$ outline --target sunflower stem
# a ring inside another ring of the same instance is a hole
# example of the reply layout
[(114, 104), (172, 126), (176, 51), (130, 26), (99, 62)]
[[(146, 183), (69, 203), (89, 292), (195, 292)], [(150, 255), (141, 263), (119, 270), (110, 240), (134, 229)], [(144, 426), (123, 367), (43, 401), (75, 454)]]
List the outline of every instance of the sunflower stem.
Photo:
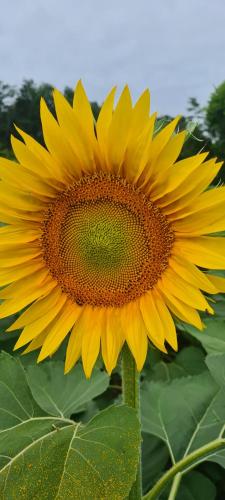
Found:
[(225, 449), (225, 439), (221, 438), (213, 441), (209, 443), (194, 451), (176, 463), (162, 476), (148, 493), (144, 495), (143, 500), (157, 500), (160, 496), (165, 487), (177, 476), (178, 476), (177, 480), (175, 481), (175, 485), (172, 485), (173, 490), (169, 498), (175, 499), (176, 495), (179, 484), (179, 480), (183, 474), (194, 468), (194, 467), (208, 457), (213, 455), (220, 449)]
[[(123, 403), (135, 409), (140, 421), (140, 376), (136, 368), (135, 361), (127, 345), (124, 345), (123, 349), (122, 358), (122, 385)], [(142, 497), (142, 486), (141, 463), (141, 444), (140, 446), (139, 457), (139, 461), (137, 471), (136, 479), (131, 489), (129, 496), (129, 500), (140, 500)]]

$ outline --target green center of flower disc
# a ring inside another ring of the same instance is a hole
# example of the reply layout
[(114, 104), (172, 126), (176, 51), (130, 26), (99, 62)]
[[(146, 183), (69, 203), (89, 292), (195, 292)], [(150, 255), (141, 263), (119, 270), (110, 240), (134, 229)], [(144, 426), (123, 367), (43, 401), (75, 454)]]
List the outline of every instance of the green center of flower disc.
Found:
[[(110, 212), (107, 202), (102, 206), (88, 207), (88, 220), (77, 224), (77, 232), (74, 232), (74, 243), (77, 241), (80, 250), (80, 254), (84, 259), (89, 267), (98, 272), (102, 269), (107, 270), (119, 268), (125, 262), (126, 250), (126, 245), (125, 243), (128, 235), (126, 234), (122, 214), (117, 214), (115, 220), (110, 219), (108, 212)], [(77, 211), (73, 211), (71, 215), (71, 221), (67, 220), (67, 225), (70, 222), (73, 230), (73, 222), (75, 217), (75, 223), (81, 222), (77, 220)]]
[(64, 195), (59, 198), (50, 210), (44, 226), (43, 245), (45, 259), (53, 275), (67, 294), (80, 305), (87, 304), (95, 306), (114, 306), (119, 307), (140, 296), (154, 285), (168, 264), (168, 258), (171, 248), (172, 234), (166, 221), (158, 209), (148, 200), (131, 186), (120, 179), (107, 176), (94, 176), (85, 178), (71, 187)]

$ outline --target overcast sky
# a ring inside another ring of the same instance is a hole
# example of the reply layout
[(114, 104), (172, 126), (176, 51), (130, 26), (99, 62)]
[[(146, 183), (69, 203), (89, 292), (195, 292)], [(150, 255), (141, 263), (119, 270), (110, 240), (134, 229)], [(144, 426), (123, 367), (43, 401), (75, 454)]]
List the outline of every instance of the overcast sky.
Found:
[(101, 102), (108, 91), (116, 83), (120, 89), (127, 82), (135, 99), (145, 87), (151, 88), (153, 108), (162, 113), (185, 113), (188, 98), (195, 95), (203, 106), (215, 86), (225, 80), (225, 0), (59, 0), (8, 0), (1, 3), (0, 32), (0, 79), (11, 84), (20, 84), (24, 78), (34, 79), (37, 83), (48, 82), (61, 89), (66, 85), (73, 87), (78, 79), (82, 78), (90, 99)]

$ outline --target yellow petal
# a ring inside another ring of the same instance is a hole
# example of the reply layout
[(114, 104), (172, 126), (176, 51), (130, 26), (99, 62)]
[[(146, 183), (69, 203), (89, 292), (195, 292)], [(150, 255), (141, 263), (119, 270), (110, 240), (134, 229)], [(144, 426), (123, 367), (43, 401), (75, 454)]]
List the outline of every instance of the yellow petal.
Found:
[(217, 290), (217, 292), (225, 293), (225, 278), (221, 277), (222, 276), (217, 276), (209, 274), (207, 276), (209, 280), (212, 284)]
[(52, 167), (54, 166), (51, 171), (51, 175), (42, 160), (36, 156), (33, 152), (29, 150), (28, 146), (16, 138), (11, 134), (11, 142), (14, 153), (17, 159), (21, 165), (32, 172), (34, 176), (41, 178), (43, 189), (45, 188), (45, 194), (48, 196), (53, 190), (52, 183), (49, 183), (49, 177), (55, 174), (55, 179), (61, 179), (61, 174), (59, 168), (56, 163), (53, 162)]
[(165, 291), (166, 289), (170, 294), (178, 298), (190, 306), (200, 310), (210, 312), (208, 313), (213, 313), (212, 309), (207, 302), (204, 296), (200, 291), (200, 290), (196, 288), (186, 281), (177, 273), (171, 268), (168, 268), (163, 274), (161, 278), (162, 285)]
[(46, 202), (35, 197), (30, 194), (26, 195), (25, 193), (21, 193), (6, 185), (5, 183), (1, 182), (0, 185), (0, 195), (1, 203), (9, 207), (13, 207), (16, 210), (31, 211), (35, 212), (44, 210), (47, 206)]
[(131, 181), (137, 181), (141, 174), (142, 174), (149, 156), (149, 151), (151, 144), (155, 121), (156, 115), (153, 115), (147, 122), (147, 124), (143, 127), (142, 134), (138, 135), (131, 140), (129, 140), (125, 154), (124, 163), (124, 168), (126, 177)]
[(158, 312), (152, 292), (150, 292), (143, 295), (140, 299), (140, 308), (142, 315), (147, 331), (148, 336), (152, 343), (159, 349), (163, 352), (167, 352), (164, 345), (165, 341), (165, 338), (163, 326), (160, 318)]
[(127, 86), (126, 86), (123, 91), (114, 112), (109, 129), (108, 138), (108, 159), (110, 170), (118, 173), (120, 169), (122, 163), (124, 159), (125, 152), (127, 145), (129, 137), (129, 132), (131, 120), (132, 112), (132, 104), (129, 90)]
[[(208, 153), (200, 153), (202, 154), (195, 155), (189, 158), (181, 160), (177, 162), (173, 166), (170, 171), (170, 175), (166, 178), (164, 184), (162, 184), (160, 192), (154, 196), (153, 193), (151, 196), (152, 200), (160, 200), (160, 206), (165, 206), (169, 203), (171, 203), (179, 197), (180, 193), (182, 195), (186, 194), (190, 187), (188, 181), (189, 177), (196, 171), (206, 158)], [(214, 165), (214, 159), (210, 162)]]
[[(52, 157), (50, 153), (34, 139), (16, 126), (16, 129), (25, 142), (27, 150), (24, 149), (23, 154), (23, 162), (26, 161), (26, 168), (32, 172), (41, 176), (44, 182), (45, 182), (53, 188), (58, 189), (58, 185), (61, 181), (62, 177), (60, 166), (56, 160), (56, 159)], [(42, 168), (38, 170), (38, 166), (33, 161), (33, 156), (42, 163)], [(22, 150), (20, 145), (21, 152)]]
[(191, 324), (200, 330), (204, 328), (200, 317), (198, 311), (183, 302), (178, 298), (170, 294), (167, 289), (166, 291), (160, 282), (157, 283), (157, 288), (161, 294), (163, 296), (168, 307), (175, 316), (185, 322)]
[(195, 264), (201, 267), (215, 269), (225, 269), (225, 238), (219, 237), (213, 237), (201, 236), (203, 237), (181, 238), (177, 238), (174, 247), (174, 251), (177, 255), (181, 255)]
[(56, 287), (51, 293), (43, 298), (39, 299), (23, 312), (17, 319), (7, 330), (9, 332), (21, 328), (34, 322), (40, 318), (48, 313), (55, 305), (59, 300), (62, 294), (60, 287)]
[(26, 243), (37, 240), (41, 237), (41, 230), (38, 228), (32, 229), (28, 229), (25, 231), (20, 228), (12, 226), (5, 226), (0, 228), (0, 248), (1, 248), (8, 245), (13, 245), (11, 246), (17, 245), (22, 243)]
[[(182, 211), (185, 217), (189, 215), (193, 214), (197, 211), (202, 210), (204, 210), (210, 207), (210, 208), (214, 209), (217, 205), (219, 205), (225, 201), (225, 188), (223, 185), (222, 187), (210, 189), (201, 194), (194, 203), (194, 204), (187, 209)], [(183, 216), (179, 215), (180, 219)]]
[(15, 253), (15, 249), (5, 251), (0, 249), (0, 251), (1, 267), (6, 268), (4, 267), (9, 267), (22, 264), (29, 261), (34, 258), (39, 256), (42, 252), (40, 247), (38, 246), (29, 247), (23, 246), (25, 247), (18, 247), (16, 252)]
[(159, 319), (162, 325), (163, 334), (166, 340), (171, 346), (176, 352), (178, 348), (177, 341), (177, 337), (175, 325), (172, 317), (164, 301), (161, 297), (157, 290), (152, 290), (152, 294), (158, 314)]
[(94, 130), (94, 119), (91, 106), (88, 99), (81, 81), (79, 81), (76, 87), (74, 94), (73, 104), (74, 112), (80, 122), (83, 129), (87, 131), (88, 136), (89, 136), (91, 141), (94, 141), (95, 137)]
[(25, 327), (14, 347), (14, 350), (18, 349), (34, 339), (36, 337), (55, 319), (62, 309), (67, 299), (66, 295), (62, 295), (55, 304), (47, 313), (31, 323)]
[(83, 336), (83, 330), (81, 329), (77, 329), (77, 323), (75, 323), (69, 338), (66, 354), (65, 367), (65, 371), (64, 369), (65, 374), (69, 372), (73, 367), (81, 356), (81, 352)]
[(40, 223), (43, 219), (43, 212), (41, 211), (35, 211), (37, 212), (13, 208), (8, 204), (1, 202), (0, 209), (0, 218), (1, 222), (12, 224), (19, 224), (23, 222), (21, 221), (32, 221), (33, 223), (37, 222)]
[(218, 173), (221, 168), (221, 163), (216, 163), (214, 158), (205, 162), (198, 167), (197, 171), (192, 173), (187, 179), (187, 181), (181, 184), (178, 189), (170, 193), (164, 197), (159, 201), (160, 206), (163, 207), (163, 211), (170, 221), (176, 220), (179, 216), (179, 215), (183, 216), (183, 213), (191, 211), (192, 207), (193, 207), (197, 197), (207, 188)]
[(114, 102), (116, 87), (114, 87), (110, 92), (106, 99), (105, 100), (102, 106), (97, 120), (96, 129), (98, 142), (102, 153), (106, 161), (107, 157), (108, 137), (108, 135), (109, 127), (112, 119)]
[(192, 207), (200, 193), (210, 184), (213, 179), (218, 173), (221, 167), (221, 163), (215, 163), (215, 160), (212, 160), (205, 162), (199, 167), (197, 172), (190, 175), (185, 183), (181, 184), (179, 188), (172, 193), (170, 193), (160, 200), (159, 201), (159, 205), (163, 207), (164, 214), (168, 217), (170, 221), (176, 220), (179, 215), (183, 216), (182, 215), (185, 210), (189, 211), (191, 206)]
[(159, 132), (158, 132), (153, 140), (149, 158), (149, 162), (155, 162), (158, 157), (163, 150), (170, 139), (175, 130), (176, 127), (181, 117), (182, 116), (178, 116), (174, 119)]
[(35, 291), (35, 289), (43, 284), (47, 277), (49, 278), (49, 271), (46, 267), (33, 273), (32, 275), (26, 276), (12, 283), (0, 291), (0, 299), (8, 299), (12, 298), (16, 296), (25, 296), (28, 292)]
[(208, 278), (208, 276), (201, 271), (193, 264), (179, 255), (173, 255), (169, 262), (170, 267), (186, 281), (195, 287), (196, 287), (211, 294), (217, 293), (218, 291), (213, 285)]
[(116, 366), (118, 357), (123, 345), (124, 341), (124, 333), (121, 324), (120, 318), (120, 314), (118, 310), (114, 308), (108, 308), (106, 312), (105, 327), (102, 332), (101, 339), (102, 354), (106, 369), (109, 375)]
[[(72, 149), (79, 160), (83, 170), (86, 172), (90, 172), (95, 170), (95, 162), (93, 146), (88, 138), (88, 136), (85, 131), (81, 126), (73, 110), (67, 101), (64, 97), (58, 90), (54, 90), (53, 94), (58, 122), (69, 142)], [(80, 169), (76, 164), (77, 170), (79, 173)]]
[(14, 282), (26, 276), (30, 275), (34, 272), (44, 267), (44, 263), (40, 260), (36, 259), (32, 259), (27, 262), (20, 264), (17, 266), (13, 266), (9, 268), (4, 268), (0, 269), (0, 286), (4, 286), (12, 282)]
[(121, 322), (124, 333), (125, 338), (131, 352), (136, 362), (137, 368), (140, 372), (144, 364), (146, 358), (148, 345), (147, 336), (147, 330), (143, 321), (138, 302), (132, 302), (122, 308), (121, 309)]
[(1, 158), (0, 159), (0, 178), (14, 187), (18, 188), (27, 193), (28, 187), (35, 194), (39, 194), (44, 196), (55, 197), (55, 191), (52, 187), (45, 183), (39, 178), (32, 173), (27, 169), (20, 165), (15, 162)]
[(59, 162), (61, 175), (60, 181), (65, 182), (69, 182), (72, 176), (76, 177), (81, 168), (79, 159), (75, 154), (70, 145), (64, 136), (63, 132), (60, 128), (57, 122), (53, 116), (50, 112), (44, 100), (41, 98), (41, 105), (40, 109), (44, 140), (47, 147), (52, 156), (52, 157), (56, 159), (56, 166)]
[(64, 306), (63, 310), (59, 316), (53, 322), (51, 326), (50, 332), (47, 337), (43, 345), (40, 353), (38, 359), (38, 363), (44, 359), (53, 353), (57, 349), (71, 329), (74, 324), (77, 320), (81, 313), (81, 308), (72, 303), (69, 299)]
[(104, 326), (104, 310), (100, 309), (95, 309), (89, 306), (85, 306), (85, 310), (80, 319), (77, 325), (78, 330), (82, 332), (82, 357), (83, 367), (86, 377), (90, 378), (94, 364), (95, 364), (100, 348), (100, 340), (101, 336)]
[[(21, 165), (39, 177), (43, 178), (44, 181), (48, 184), (47, 178), (51, 175), (52, 171), (48, 161), (43, 161), (43, 158), (40, 158), (35, 152), (30, 150), (28, 144), (32, 143), (37, 144), (35, 140), (27, 134), (20, 129), (19, 127), (15, 126), (16, 130), (23, 139), (25, 144), (11, 135), (11, 140), (14, 153), (17, 159)], [(43, 146), (37, 145), (41, 148)]]
[(173, 228), (177, 231), (184, 233), (189, 233), (193, 235), (199, 235), (221, 231), (225, 229), (225, 222), (224, 218), (225, 212), (225, 188), (222, 187), (217, 189), (211, 189), (200, 196), (193, 204), (192, 212), (190, 208), (190, 214), (178, 219), (173, 222)]
[(23, 352), (22, 354), (26, 354), (31, 352), (41, 347), (46, 339), (50, 331), (51, 326), (49, 326), (43, 331), (42, 331), (40, 335), (39, 335), (35, 338), (32, 341), (28, 346)]
[(186, 134), (184, 130), (183, 132), (177, 134), (173, 136), (166, 145), (155, 161), (151, 166), (152, 176), (154, 176), (154, 179), (151, 179), (151, 181), (147, 187), (147, 192), (151, 194), (151, 196), (155, 196), (161, 193), (161, 187), (163, 182), (164, 184), (165, 175), (169, 175), (167, 173), (170, 167), (172, 167), (179, 155), (182, 149)]
[(146, 126), (149, 121), (150, 105), (150, 93), (148, 89), (146, 89), (142, 94), (136, 103), (134, 107), (132, 112), (131, 125), (130, 130), (129, 143), (131, 142), (142, 133), (143, 130)]
[(3, 317), (9, 316), (21, 310), (32, 302), (34, 302), (36, 299), (44, 296), (51, 292), (56, 285), (55, 284), (51, 279), (49, 282), (45, 283), (42, 287), (38, 287), (35, 292), (30, 293), (25, 296), (7, 300), (3, 302), (0, 306), (0, 318), (5, 318)]

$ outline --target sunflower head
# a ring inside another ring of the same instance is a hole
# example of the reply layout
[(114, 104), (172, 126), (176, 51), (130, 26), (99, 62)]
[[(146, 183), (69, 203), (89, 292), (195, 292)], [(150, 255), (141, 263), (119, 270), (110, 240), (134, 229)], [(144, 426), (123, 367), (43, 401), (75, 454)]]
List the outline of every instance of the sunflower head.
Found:
[(39, 361), (54, 353), (69, 333), (64, 371), (69, 371), (81, 356), (86, 377), (90, 375), (100, 350), (108, 373), (114, 368), (123, 343), (127, 342), (140, 371), (145, 360), (149, 341), (165, 353), (168, 345), (177, 350), (177, 341), (174, 316), (202, 330), (202, 323), (198, 310), (214, 313), (203, 292), (214, 294), (225, 290), (225, 279), (206, 273), (207, 269), (225, 269), (225, 240), (214, 233), (224, 230), (225, 187), (206, 190), (222, 166), (214, 158), (206, 161), (207, 153), (201, 153), (184, 160), (178, 160), (187, 133), (177, 131), (179, 116), (155, 133), (156, 114), (150, 114), (150, 92), (145, 91), (134, 106), (127, 86), (114, 107), (114, 88), (104, 102), (96, 123), (82, 84), (79, 82), (75, 90), (72, 108), (60, 92), (54, 91), (56, 119), (41, 100), (41, 116), (45, 148), (17, 127), (22, 140), (11, 138), (17, 162), (0, 159), (1, 195), (0, 207), (1, 219), (5, 224), (0, 230), (0, 286), (4, 286), (0, 293), (0, 298), (5, 300), (0, 307), (1, 318), (26, 309), (8, 330), (23, 328), (15, 348), (27, 345), (25, 353), (40, 348)]

